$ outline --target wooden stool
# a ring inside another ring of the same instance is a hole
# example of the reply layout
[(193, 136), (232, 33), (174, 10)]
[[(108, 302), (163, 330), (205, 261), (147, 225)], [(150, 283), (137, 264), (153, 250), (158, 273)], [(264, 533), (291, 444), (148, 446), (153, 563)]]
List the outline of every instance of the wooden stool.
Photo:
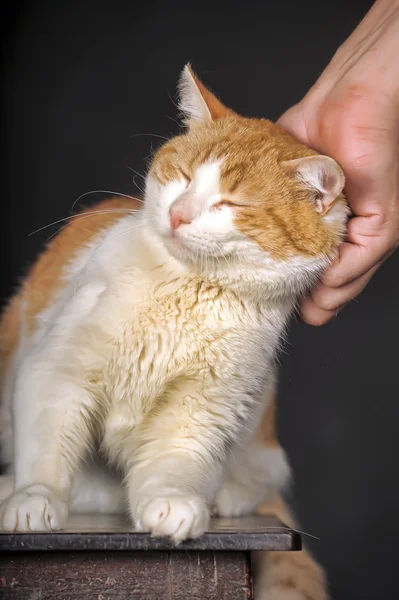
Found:
[(167, 539), (153, 538), (148, 534), (135, 532), (121, 517), (110, 515), (70, 515), (67, 531), (43, 533), (0, 533), (0, 600), (11, 600), (245, 600), (253, 600), (253, 593), (250, 550), (283, 551), (301, 550), (301, 536), (296, 532), (283, 526), (272, 518), (256, 516), (234, 519), (213, 519), (208, 532), (198, 539), (184, 542), (176, 548)]

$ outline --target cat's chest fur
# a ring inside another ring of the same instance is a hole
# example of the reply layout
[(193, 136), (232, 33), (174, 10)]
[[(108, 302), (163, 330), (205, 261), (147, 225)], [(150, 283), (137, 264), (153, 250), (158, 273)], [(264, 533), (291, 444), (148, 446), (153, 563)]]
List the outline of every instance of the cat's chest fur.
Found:
[[(136, 406), (142, 399), (158, 397), (167, 384), (179, 377), (190, 377), (215, 371), (216, 377), (223, 379), (242, 357), (242, 353), (251, 354), (250, 347), (254, 338), (259, 336), (259, 343), (263, 346), (272, 342), (267, 324), (263, 322), (255, 307), (243, 303), (230, 291), (208, 283), (196, 277), (177, 277), (170, 280), (149, 283), (137, 275), (137, 280), (120, 286), (117, 291), (112, 290), (104, 295), (86, 327), (85, 339), (97, 336), (103, 338), (103, 363), (101, 379), (113, 403), (134, 399)], [(92, 326), (92, 337), (90, 333), (90, 322)]]
[(252, 298), (240, 296), (228, 286), (207, 279), (165, 259), (165, 252), (156, 245), (149, 243), (144, 232), (131, 237), (124, 235), (129, 224), (122, 221), (96, 246), (83, 251), (70, 266), (69, 283), (48, 312), (40, 316), (43, 323), (32, 349), (35, 354), (44, 340), (45, 353), (57, 358), (57, 363), (90, 392), (94, 402), (106, 403), (106, 429), (119, 430), (139, 424), (169, 386), (182, 378), (202, 378), (207, 382), (213, 380), (221, 394), (227, 393), (231, 381), (244, 393), (247, 387), (260, 381), (274, 352), (288, 311), (277, 310)]
[(107, 405), (103, 437), (104, 446), (120, 448), (120, 435), (141, 424), (172, 385), (191, 378), (202, 379), (206, 385), (212, 384), (219, 393), (228, 397), (228, 386), (233, 379), (243, 392), (257, 381), (267, 369), (267, 354), (274, 352), (276, 338), (269, 324), (263, 321), (258, 309), (249, 303), (244, 303), (231, 291), (208, 283), (197, 277), (177, 277), (166, 280), (148, 280), (143, 273), (104, 293), (88, 322), (83, 338), (90, 344), (88, 355), (101, 351), (101, 361), (86, 371), (85, 377), (86, 387), (98, 398), (103, 398)]

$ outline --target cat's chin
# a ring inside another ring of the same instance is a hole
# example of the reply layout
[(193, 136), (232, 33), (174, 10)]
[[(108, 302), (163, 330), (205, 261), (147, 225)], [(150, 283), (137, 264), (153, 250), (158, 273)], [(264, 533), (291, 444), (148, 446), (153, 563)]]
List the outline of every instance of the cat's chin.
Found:
[(156, 232), (156, 241), (161, 241), (164, 248), (169, 255), (187, 268), (196, 272), (203, 272), (204, 268), (208, 277), (216, 269), (217, 272), (229, 270), (231, 257), (227, 254), (220, 253), (220, 249), (212, 245), (208, 246), (194, 237), (181, 235), (177, 232), (162, 230), (160, 227), (152, 228), (152, 232)]
[(181, 236), (176, 232), (171, 232), (169, 236), (168, 237), (171, 247), (175, 248), (179, 251), (183, 252), (187, 252), (186, 244), (184, 242)]
[(196, 255), (198, 261), (199, 252), (187, 246), (185, 242), (177, 235), (172, 233), (171, 235), (162, 236), (163, 242), (165, 247), (172, 257), (183, 263), (193, 265), (197, 261), (193, 260)]
[(162, 244), (165, 252), (168, 257), (165, 262), (165, 255), (163, 255), (163, 260), (166, 265), (168, 262), (172, 269), (178, 268), (176, 269), (180, 272), (183, 268), (183, 272), (187, 273), (192, 272), (196, 272), (195, 263), (187, 250), (182, 246), (172, 243), (170, 239), (162, 238)]
[(188, 247), (182, 242), (171, 238), (163, 239), (165, 248), (172, 258), (177, 261), (187, 269), (192, 272), (198, 274), (202, 272), (206, 264), (207, 276), (210, 275), (212, 263), (211, 261), (212, 257), (199, 249)]

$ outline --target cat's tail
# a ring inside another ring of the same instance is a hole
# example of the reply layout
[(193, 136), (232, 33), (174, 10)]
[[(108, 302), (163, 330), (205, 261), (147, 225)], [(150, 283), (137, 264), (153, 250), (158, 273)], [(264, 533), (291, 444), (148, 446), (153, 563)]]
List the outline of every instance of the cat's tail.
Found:
[[(254, 573), (255, 595), (256, 600), (328, 600), (327, 585), (326, 578), (323, 570), (311, 555), (304, 547), (301, 551), (263, 552), (252, 552), (252, 559)], [(295, 528), (294, 520), (287, 506), (281, 497), (277, 495), (257, 511), (261, 514), (275, 517), (281, 522), (289, 527)]]

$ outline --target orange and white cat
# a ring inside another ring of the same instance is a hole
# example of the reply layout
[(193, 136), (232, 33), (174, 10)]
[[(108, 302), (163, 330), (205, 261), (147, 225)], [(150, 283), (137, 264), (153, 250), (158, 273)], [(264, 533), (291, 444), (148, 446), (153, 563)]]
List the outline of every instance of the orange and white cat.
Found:
[[(268, 120), (243, 118), (221, 104), (186, 66), (181, 78), (180, 107), (186, 117), (187, 131), (167, 142), (156, 154), (147, 177), (144, 204), (125, 198), (108, 200), (71, 221), (41, 255), (3, 315), (1, 326), (2, 387), (1, 428), (5, 459), (11, 466), (13, 489), (0, 507), (0, 528), (13, 531), (64, 529), (69, 511), (112, 512), (128, 510), (137, 528), (179, 541), (200, 535), (207, 529), (211, 506), (222, 516), (248, 514), (261, 505), (287, 521), (289, 517), (279, 495), (289, 477), (289, 466), (274, 432), (274, 360), (285, 325), (297, 301), (336, 255), (344, 233), (348, 210), (342, 192), (345, 177), (335, 161), (303, 146)], [(259, 597), (284, 600), (325, 599), (323, 573), (306, 552), (258, 554)], [(102, 457), (90, 467), (89, 456)], [(113, 465), (112, 475), (103, 465)], [(3, 497), (8, 479), (3, 477)]]

